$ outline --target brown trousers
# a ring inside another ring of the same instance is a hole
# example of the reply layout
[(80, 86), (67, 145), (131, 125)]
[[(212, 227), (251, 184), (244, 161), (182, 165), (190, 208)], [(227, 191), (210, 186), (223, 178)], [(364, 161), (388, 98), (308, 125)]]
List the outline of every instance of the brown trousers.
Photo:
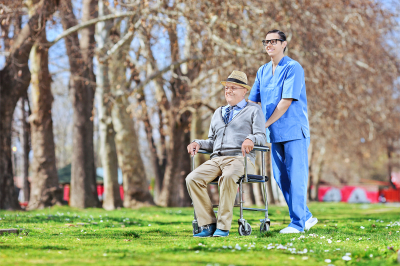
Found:
[[(232, 220), (234, 203), (238, 187), (237, 183), (239, 179), (244, 173), (244, 156), (220, 156), (207, 161), (197, 168), (186, 177), (186, 181), (188, 192), (192, 199), (199, 226), (209, 225), (207, 224), (217, 223), (217, 228), (223, 230), (230, 230)], [(220, 198), (218, 212), (218, 220), (217, 220), (213, 211), (212, 204), (207, 191), (207, 184), (211, 182), (218, 176), (220, 176), (218, 183), (220, 190)], [(254, 163), (248, 158), (247, 168), (248, 170), (248, 174), (253, 174), (255, 171)]]

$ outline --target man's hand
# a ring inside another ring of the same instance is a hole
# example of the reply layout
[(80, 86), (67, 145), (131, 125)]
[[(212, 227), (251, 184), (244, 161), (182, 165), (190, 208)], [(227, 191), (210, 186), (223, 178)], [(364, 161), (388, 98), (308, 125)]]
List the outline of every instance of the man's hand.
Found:
[(253, 150), (254, 146), (254, 145), (253, 141), (249, 139), (245, 139), (245, 141), (243, 142), (241, 150), (242, 150), (242, 154), (244, 157), (247, 152), (247, 154), (249, 153)]
[(190, 143), (187, 147), (188, 153), (192, 155), (192, 156), (196, 155), (196, 154), (200, 148), (200, 145), (198, 143), (194, 142)]

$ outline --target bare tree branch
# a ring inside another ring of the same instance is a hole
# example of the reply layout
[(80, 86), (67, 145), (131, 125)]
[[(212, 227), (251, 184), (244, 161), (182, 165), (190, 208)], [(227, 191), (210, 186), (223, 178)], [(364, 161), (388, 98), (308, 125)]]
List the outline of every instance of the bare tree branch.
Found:
[(88, 21), (84, 23), (79, 24), (66, 30), (61, 34), (53, 41), (48, 43), (49, 48), (60, 40), (71, 34), (80, 30), (86, 27), (90, 26), (99, 22), (120, 18), (133, 16), (138, 12), (125, 12), (127, 13), (114, 14), (96, 18)]

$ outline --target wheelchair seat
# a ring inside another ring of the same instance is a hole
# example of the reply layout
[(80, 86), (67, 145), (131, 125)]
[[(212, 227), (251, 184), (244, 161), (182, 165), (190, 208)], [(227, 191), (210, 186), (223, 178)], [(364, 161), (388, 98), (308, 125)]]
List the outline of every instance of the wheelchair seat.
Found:
[[(249, 174), (246, 176), (248, 177), (248, 181), (242, 183), (263, 183), (268, 181), (269, 179), (269, 177), (267, 176), (265, 176)], [(218, 184), (219, 178), (221, 177), (218, 177), (214, 179), (210, 184)], [(241, 179), (242, 181), (246, 175), (242, 175), (239, 179), (237, 183), (239, 184)]]

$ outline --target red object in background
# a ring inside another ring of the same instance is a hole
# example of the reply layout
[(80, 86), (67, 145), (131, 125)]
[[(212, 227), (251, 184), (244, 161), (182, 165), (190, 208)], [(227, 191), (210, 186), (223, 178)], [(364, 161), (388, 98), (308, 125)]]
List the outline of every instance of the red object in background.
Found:
[[(69, 205), (70, 195), (70, 186), (67, 184), (65, 184), (63, 190), (63, 200), (68, 202)], [(102, 184), (98, 184), (97, 187), (97, 192), (98, 196), (102, 201), (103, 199), (104, 189), (104, 185)], [(124, 194), (123, 185), (120, 185), (120, 194), (122, 201), (124, 198)]]
[(386, 200), (386, 202), (400, 202), (400, 188), (398, 189), (384, 189), (380, 191), (380, 194), (384, 196)]
[(102, 184), (98, 184), (97, 187), (97, 191), (98, 197), (103, 196), (104, 190), (104, 186)]
[(364, 190), (365, 193), (367, 198), (370, 202), (371, 203), (378, 203), (379, 192), (377, 191), (367, 191), (365, 188), (356, 186), (343, 186), (341, 190), (342, 198), (342, 202), (348, 202), (349, 199), (354, 190), (357, 188)]
[(120, 194), (122, 201), (124, 198), (124, 190), (122, 185), (120, 185)]
[(70, 192), (70, 186), (68, 185), (64, 185), (63, 194), (63, 200), (68, 202), (69, 205), (69, 201), (70, 197), (69, 198)]
[(398, 189), (400, 189), (400, 173), (392, 173), (391, 176), (391, 181), (395, 186)]
[[(344, 202), (348, 202), (348, 201), (352, 194), (355, 189), (363, 189), (368, 200), (372, 203), (378, 203), (379, 192), (377, 191), (369, 191), (364, 188), (360, 186), (345, 186), (340, 189), (340, 190), (342, 198), (341, 201)], [(321, 203), (322, 202), (325, 195), (327, 193), (332, 189), (336, 187), (326, 186), (320, 186), (318, 192), (318, 199)]]
[(318, 201), (322, 202), (323, 200), (324, 195), (333, 187), (326, 187), (320, 186), (318, 190)]

